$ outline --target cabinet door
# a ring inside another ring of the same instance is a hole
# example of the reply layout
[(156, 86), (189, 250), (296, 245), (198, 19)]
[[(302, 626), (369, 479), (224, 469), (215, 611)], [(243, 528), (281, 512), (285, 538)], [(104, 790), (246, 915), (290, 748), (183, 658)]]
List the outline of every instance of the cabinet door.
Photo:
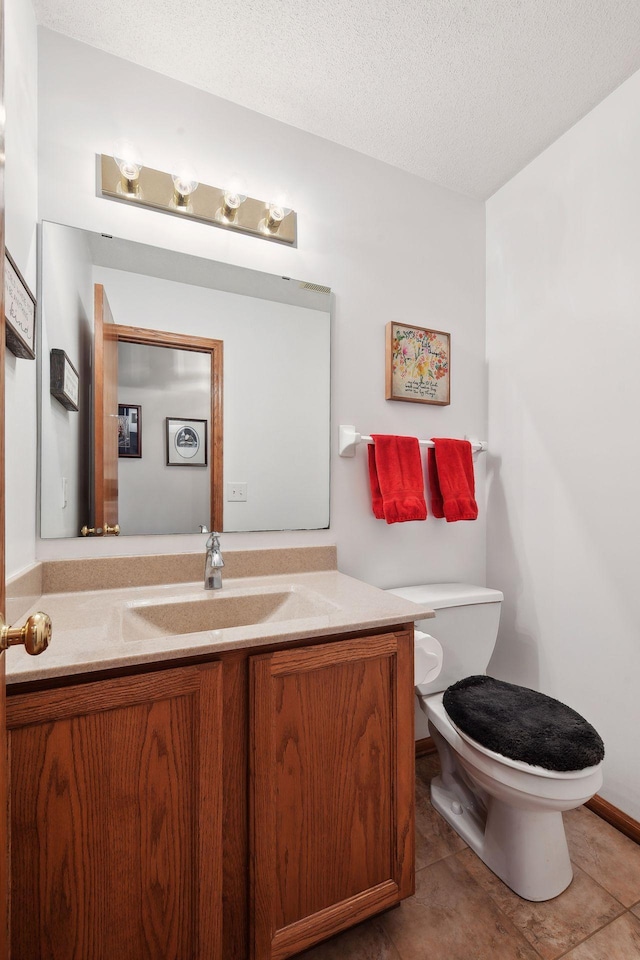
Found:
[(220, 664), (209, 664), (79, 685), (56, 690), (9, 697), (7, 706), (11, 759), (12, 899), (12, 956), (27, 960), (221, 960), (222, 857), (221, 852), (221, 713)]
[(251, 849), (252, 943), (254, 960), (278, 960), (289, 956), (394, 904), (414, 891), (414, 827), (413, 637), (408, 633), (359, 638), (251, 657)]

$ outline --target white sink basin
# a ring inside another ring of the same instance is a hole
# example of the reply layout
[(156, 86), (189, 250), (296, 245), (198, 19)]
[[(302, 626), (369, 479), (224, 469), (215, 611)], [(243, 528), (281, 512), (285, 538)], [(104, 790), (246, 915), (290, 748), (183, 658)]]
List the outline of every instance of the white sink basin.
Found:
[(137, 640), (221, 630), (274, 621), (287, 621), (322, 616), (333, 612), (337, 609), (335, 605), (317, 593), (294, 586), (276, 590), (248, 592), (225, 593), (224, 588), (219, 591), (205, 591), (187, 596), (180, 596), (166, 600), (130, 602), (124, 607), (122, 621), (122, 635), (124, 640)]

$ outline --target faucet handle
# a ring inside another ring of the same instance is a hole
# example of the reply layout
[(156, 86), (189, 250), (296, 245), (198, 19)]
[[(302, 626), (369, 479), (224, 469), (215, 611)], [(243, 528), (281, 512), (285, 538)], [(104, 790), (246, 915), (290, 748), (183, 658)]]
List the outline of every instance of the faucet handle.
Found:
[(213, 549), (217, 548), (220, 549), (220, 538), (221, 534), (217, 532), (212, 531), (206, 543), (206, 549)]

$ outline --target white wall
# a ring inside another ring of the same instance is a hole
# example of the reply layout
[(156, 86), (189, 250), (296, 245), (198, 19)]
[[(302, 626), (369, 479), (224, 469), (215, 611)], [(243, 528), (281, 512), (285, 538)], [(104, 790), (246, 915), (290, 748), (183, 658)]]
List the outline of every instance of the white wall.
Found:
[(488, 584), (506, 592), (501, 632), (492, 667), (497, 676), (543, 690), (577, 708), (603, 735), (607, 752), (603, 796), (632, 816), (640, 819), (640, 769), (637, 740), (640, 723), (640, 604), (638, 546), (640, 541), (638, 412), (640, 408), (640, 177), (640, 72), (622, 86), (496, 194), (487, 204), (487, 289), (489, 404)]
[[(389, 432), (428, 436), (484, 436), (486, 429), (484, 349), (484, 206), (366, 157), (48, 31), (40, 31), (40, 217), (331, 286), (334, 291), (332, 390), (333, 453), (339, 422), (354, 423), (361, 432)], [(331, 527), (328, 531), (227, 535), (226, 548), (274, 544), (337, 542), (341, 570), (383, 586), (453, 578), (485, 582), (485, 516), (474, 523), (447, 524), (430, 518), (426, 523), (387, 525), (373, 518), (369, 504), (365, 450), (361, 447), (355, 460), (333, 458)], [(94, 154), (111, 152), (115, 138), (126, 135), (136, 140), (150, 165), (169, 170), (177, 153), (192, 157), (203, 181), (219, 185), (237, 171), (245, 177), (251, 195), (268, 198), (284, 184), (299, 216), (299, 244), (297, 250), (97, 198)], [(452, 335), (452, 404), (447, 408), (384, 401), (384, 325), (392, 318), (450, 331)], [(40, 542), (41, 557), (201, 549), (201, 537)], [(484, 462), (477, 465), (478, 500), (484, 502)]]
[[(30, 0), (5, 0), (5, 52), (6, 164), (5, 173), (6, 245), (32, 292), (36, 294), (37, 155), (37, 46), (35, 17)], [(36, 361), (17, 358), (7, 350), (5, 367), (6, 379), (6, 554), (6, 571), (9, 576), (29, 566), (36, 558)]]

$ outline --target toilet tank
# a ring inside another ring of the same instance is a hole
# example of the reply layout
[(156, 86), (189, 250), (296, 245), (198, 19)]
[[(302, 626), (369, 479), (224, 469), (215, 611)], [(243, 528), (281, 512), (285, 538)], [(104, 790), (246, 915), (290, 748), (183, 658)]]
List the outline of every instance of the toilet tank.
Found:
[(425, 696), (445, 690), (448, 686), (465, 677), (485, 673), (496, 643), (503, 593), (497, 590), (464, 583), (442, 583), (393, 588), (386, 592), (429, 606), (435, 611), (436, 618), (417, 621), (414, 628), (438, 638), (444, 650), (443, 667), (438, 677), (431, 683), (418, 686), (420, 694)]

